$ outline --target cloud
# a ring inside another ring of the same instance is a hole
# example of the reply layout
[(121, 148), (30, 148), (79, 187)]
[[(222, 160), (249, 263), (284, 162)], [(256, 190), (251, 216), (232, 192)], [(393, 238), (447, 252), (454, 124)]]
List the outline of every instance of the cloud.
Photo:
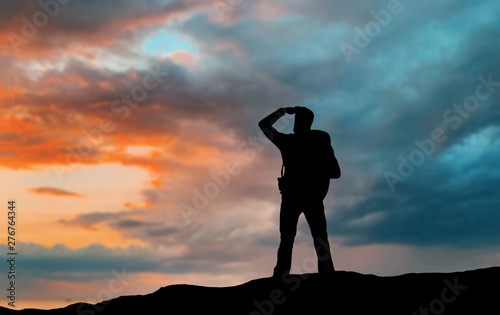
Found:
[(37, 188), (33, 188), (29, 189), (29, 192), (37, 194), (41, 194), (58, 196), (67, 197), (84, 197), (86, 196), (73, 192), (67, 191), (62, 189), (50, 187), (41, 187)]
[(59, 279), (74, 281), (84, 280), (85, 277), (89, 277), (88, 280), (98, 279), (107, 274), (112, 270), (120, 271), (124, 268), (129, 272), (152, 271), (157, 271), (161, 270), (162, 266), (168, 264), (162, 261), (159, 256), (139, 257), (145, 254), (146, 250), (133, 246), (126, 249), (114, 248), (110, 248), (97, 244), (92, 244), (86, 247), (75, 249), (69, 248), (61, 244), (57, 244), (51, 247), (46, 247), (31, 243), (23, 243), (23, 255), (26, 255), (24, 263), (26, 275), (54, 280)]
[[(7, 52), (15, 52), (18, 58), (55, 59), (68, 53), (84, 56), (91, 56), (96, 54), (98, 49), (114, 49), (118, 47), (127, 47), (122, 44), (128, 41), (135, 40), (138, 35), (145, 36), (160, 25), (172, 19), (178, 19), (197, 11), (199, 7), (204, 7), (199, 3), (188, 8), (182, 1), (171, 1), (167, 2), (154, 0), (141, 3), (125, 0), (121, 0), (118, 5), (109, 5), (105, 3), (90, 2), (83, 4), (77, 1), (72, 1), (62, 5), (55, 4), (44, 7), (28, 1), (19, 1), (14, 5), (10, 4), (2, 5), (7, 9), (2, 11), (2, 21), (5, 26), (0, 34), (0, 51)], [(130, 54), (133, 49), (126, 49)]]
[(235, 243), (210, 243), (194, 246), (188, 249), (180, 246), (170, 246), (158, 247), (133, 245), (126, 248), (108, 247), (98, 244), (92, 244), (88, 246), (74, 249), (69, 248), (62, 244), (56, 244), (50, 247), (46, 247), (31, 243), (21, 243), (18, 248), (23, 248), (23, 264), (26, 276), (51, 280), (59, 280), (76, 281), (101, 279), (108, 275), (111, 270), (120, 271), (124, 269), (129, 273), (139, 273), (144, 272), (174, 274), (183, 274), (191, 272), (216, 272), (220, 274), (234, 272), (238, 269), (231, 268), (225, 271), (220, 267), (226, 262), (238, 262), (243, 263), (253, 256), (245, 249)]

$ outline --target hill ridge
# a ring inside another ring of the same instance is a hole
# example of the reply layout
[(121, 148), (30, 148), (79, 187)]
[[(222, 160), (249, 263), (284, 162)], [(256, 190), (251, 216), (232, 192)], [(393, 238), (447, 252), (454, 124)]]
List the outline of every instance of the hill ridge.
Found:
[(379, 276), (371, 274), (362, 274), (352, 271), (338, 271), (327, 274), (310, 273), (306, 274), (294, 274), (282, 279), (264, 278), (254, 279), (241, 284), (227, 287), (209, 287), (190, 284), (177, 284), (166, 286), (146, 295), (134, 295), (122, 296), (95, 304), (75, 303), (62, 308), (47, 310), (28, 309), (17, 311), (0, 307), (0, 313), (25, 315), (36, 314), (47, 314), (98, 315), (131, 313), (144, 314), (198, 314), (203, 313), (260, 315), (301, 314), (361, 314), (374, 313), (395, 314), (482, 314), (500, 310), (500, 306), (496, 302), (499, 296), (500, 289), (490, 285), (493, 280), (500, 279), (500, 267), (485, 268), (445, 273), (439, 272), (409, 273), (392, 276)]

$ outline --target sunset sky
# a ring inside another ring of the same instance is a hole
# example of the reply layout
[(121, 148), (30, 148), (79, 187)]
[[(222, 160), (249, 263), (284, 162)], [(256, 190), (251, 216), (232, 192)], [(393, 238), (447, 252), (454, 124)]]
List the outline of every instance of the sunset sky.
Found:
[[(259, 132), (258, 121), (279, 107), (304, 105), (316, 112), (313, 128), (328, 131), (342, 171), (341, 179), (332, 180), (325, 204), (330, 240), (336, 269), (381, 275), (462, 270), (500, 265), (500, 40), (500, 1), (324, 0), (148, 0), (85, 1), (81, 0), (13, 0), (0, 2), (0, 199), (4, 207), (0, 228), (7, 231), (7, 200), (16, 199), (17, 283), (18, 306), (41, 307), (45, 299), (60, 307), (78, 301), (94, 302), (127, 294), (147, 294), (169, 284), (184, 283), (212, 286), (234, 285), (272, 274), (279, 240), (278, 221), (280, 196), (277, 185), (281, 164), (280, 152)], [(315, 272), (315, 254), (306, 220), (301, 216), (294, 251), (294, 272)], [(4, 232), (1, 269), (1, 288), (7, 288), (7, 236)], [(284, 133), (292, 132), (293, 116), (287, 116), (277, 127)]]

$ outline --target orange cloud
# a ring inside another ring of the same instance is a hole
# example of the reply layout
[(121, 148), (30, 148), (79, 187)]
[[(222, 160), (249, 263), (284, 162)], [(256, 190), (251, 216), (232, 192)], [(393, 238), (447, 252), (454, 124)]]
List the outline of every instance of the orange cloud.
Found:
[(257, 16), (263, 20), (267, 20), (274, 19), (280, 16), (285, 15), (287, 14), (289, 10), (286, 7), (283, 3), (274, 2), (272, 3), (266, 1), (264, 2), (259, 2), (255, 4), (255, 8), (254, 8), (256, 16)]
[(114, 90), (114, 88), (110, 82), (106, 81), (100, 81), (98, 82), (97, 82), (99, 86), (102, 90), (113, 92)]
[(29, 192), (38, 194), (42, 194), (58, 196), (79, 197), (86, 197), (83, 195), (79, 194), (61, 189), (57, 188), (47, 187), (42, 187), (38, 188), (35, 188), (29, 189)]
[(12, 101), (18, 98), (23, 96), (23, 94), (22, 90), (18, 87), (11, 87), (7, 88), (4, 87), (0, 88), (0, 100), (5, 101)]
[[(170, 97), (166, 97), (157, 90), (149, 92), (147, 98), (133, 106), (124, 104), (123, 95), (131, 94), (131, 89), (141, 83), (147, 71), (131, 70), (121, 73), (117, 73), (72, 60), (61, 70), (49, 68), (43, 70), (40, 77), (28, 80), (20, 74), (15, 87), (0, 87), (0, 101), (8, 105), (0, 109), (0, 124), (4, 127), (0, 132), (0, 166), (12, 169), (51, 169), (60, 181), (65, 173), (78, 171), (78, 165), (93, 165), (118, 162), (126, 166), (135, 166), (147, 170), (151, 176), (148, 186), (156, 188), (165, 188), (163, 181), (166, 177), (180, 176), (184, 178), (198, 177), (201, 171), (218, 169), (237, 147), (234, 134), (221, 127), (215, 113), (233, 104), (229, 97), (206, 102), (200, 102), (180, 88)], [(196, 57), (187, 51), (177, 50), (170, 54), (170, 60), (163, 60), (162, 70), (174, 62), (183, 66), (196, 65)], [(240, 55), (245, 55), (244, 49), (235, 42), (226, 42), (215, 50), (231, 50)], [(126, 149), (131, 146), (147, 146), (152, 148), (147, 154), (129, 154)], [(119, 109), (127, 109), (128, 116), (124, 116), (122, 111), (115, 112), (111, 106), (116, 99), (122, 99)], [(55, 191), (30, 191), (39, 194), (65, 195)], [(49, 25), (39, 33), (41, 38), (53, 30)], [(114, 128), (101, 128), (101, 123), (106, 119)], [(150, 22), (160, 21), (163, 14), (158, 14)], [(173, 75), (166, 80), (176, 81)], [(204, 103), (212, 109), (206, 111)]]
[(142, 205), (130, 202), (124, 202), (123, 205), (125, 208), (132, 209), (148, 209), (151, 205), (150, 201), (146, 200)]
[(194, 66), (196, 60), (194, 56), (189, 52), (185, 50), (176, 50), (167, 55), (167, 57), (168, 57), (174, 61), (175, 63), (190, 67)]
[[(84, 88), (88, 86), (89, 85), (87, 81), (79, 75), (74, 73), (70, 73), (63, 76), (56, 76), (44, 78), (44, 79), (41, 83), (45, 86), (49, 86), (60, 87), (64, 85), (76, 85), (80, 87), (80, 88)], [(99, 86), (101, 86), (100, 83)]]

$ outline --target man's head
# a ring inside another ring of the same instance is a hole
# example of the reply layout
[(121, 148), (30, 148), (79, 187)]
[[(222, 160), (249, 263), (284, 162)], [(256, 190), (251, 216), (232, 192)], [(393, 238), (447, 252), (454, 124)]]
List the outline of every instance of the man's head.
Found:
[(311, 130), (311, 126), (314, 119), (314, 115), (313, 112), (309, 109), (305, 107), (296, 107), (295, 118), (294, 127), (293, 129), (294, 133), (302, 133)]

